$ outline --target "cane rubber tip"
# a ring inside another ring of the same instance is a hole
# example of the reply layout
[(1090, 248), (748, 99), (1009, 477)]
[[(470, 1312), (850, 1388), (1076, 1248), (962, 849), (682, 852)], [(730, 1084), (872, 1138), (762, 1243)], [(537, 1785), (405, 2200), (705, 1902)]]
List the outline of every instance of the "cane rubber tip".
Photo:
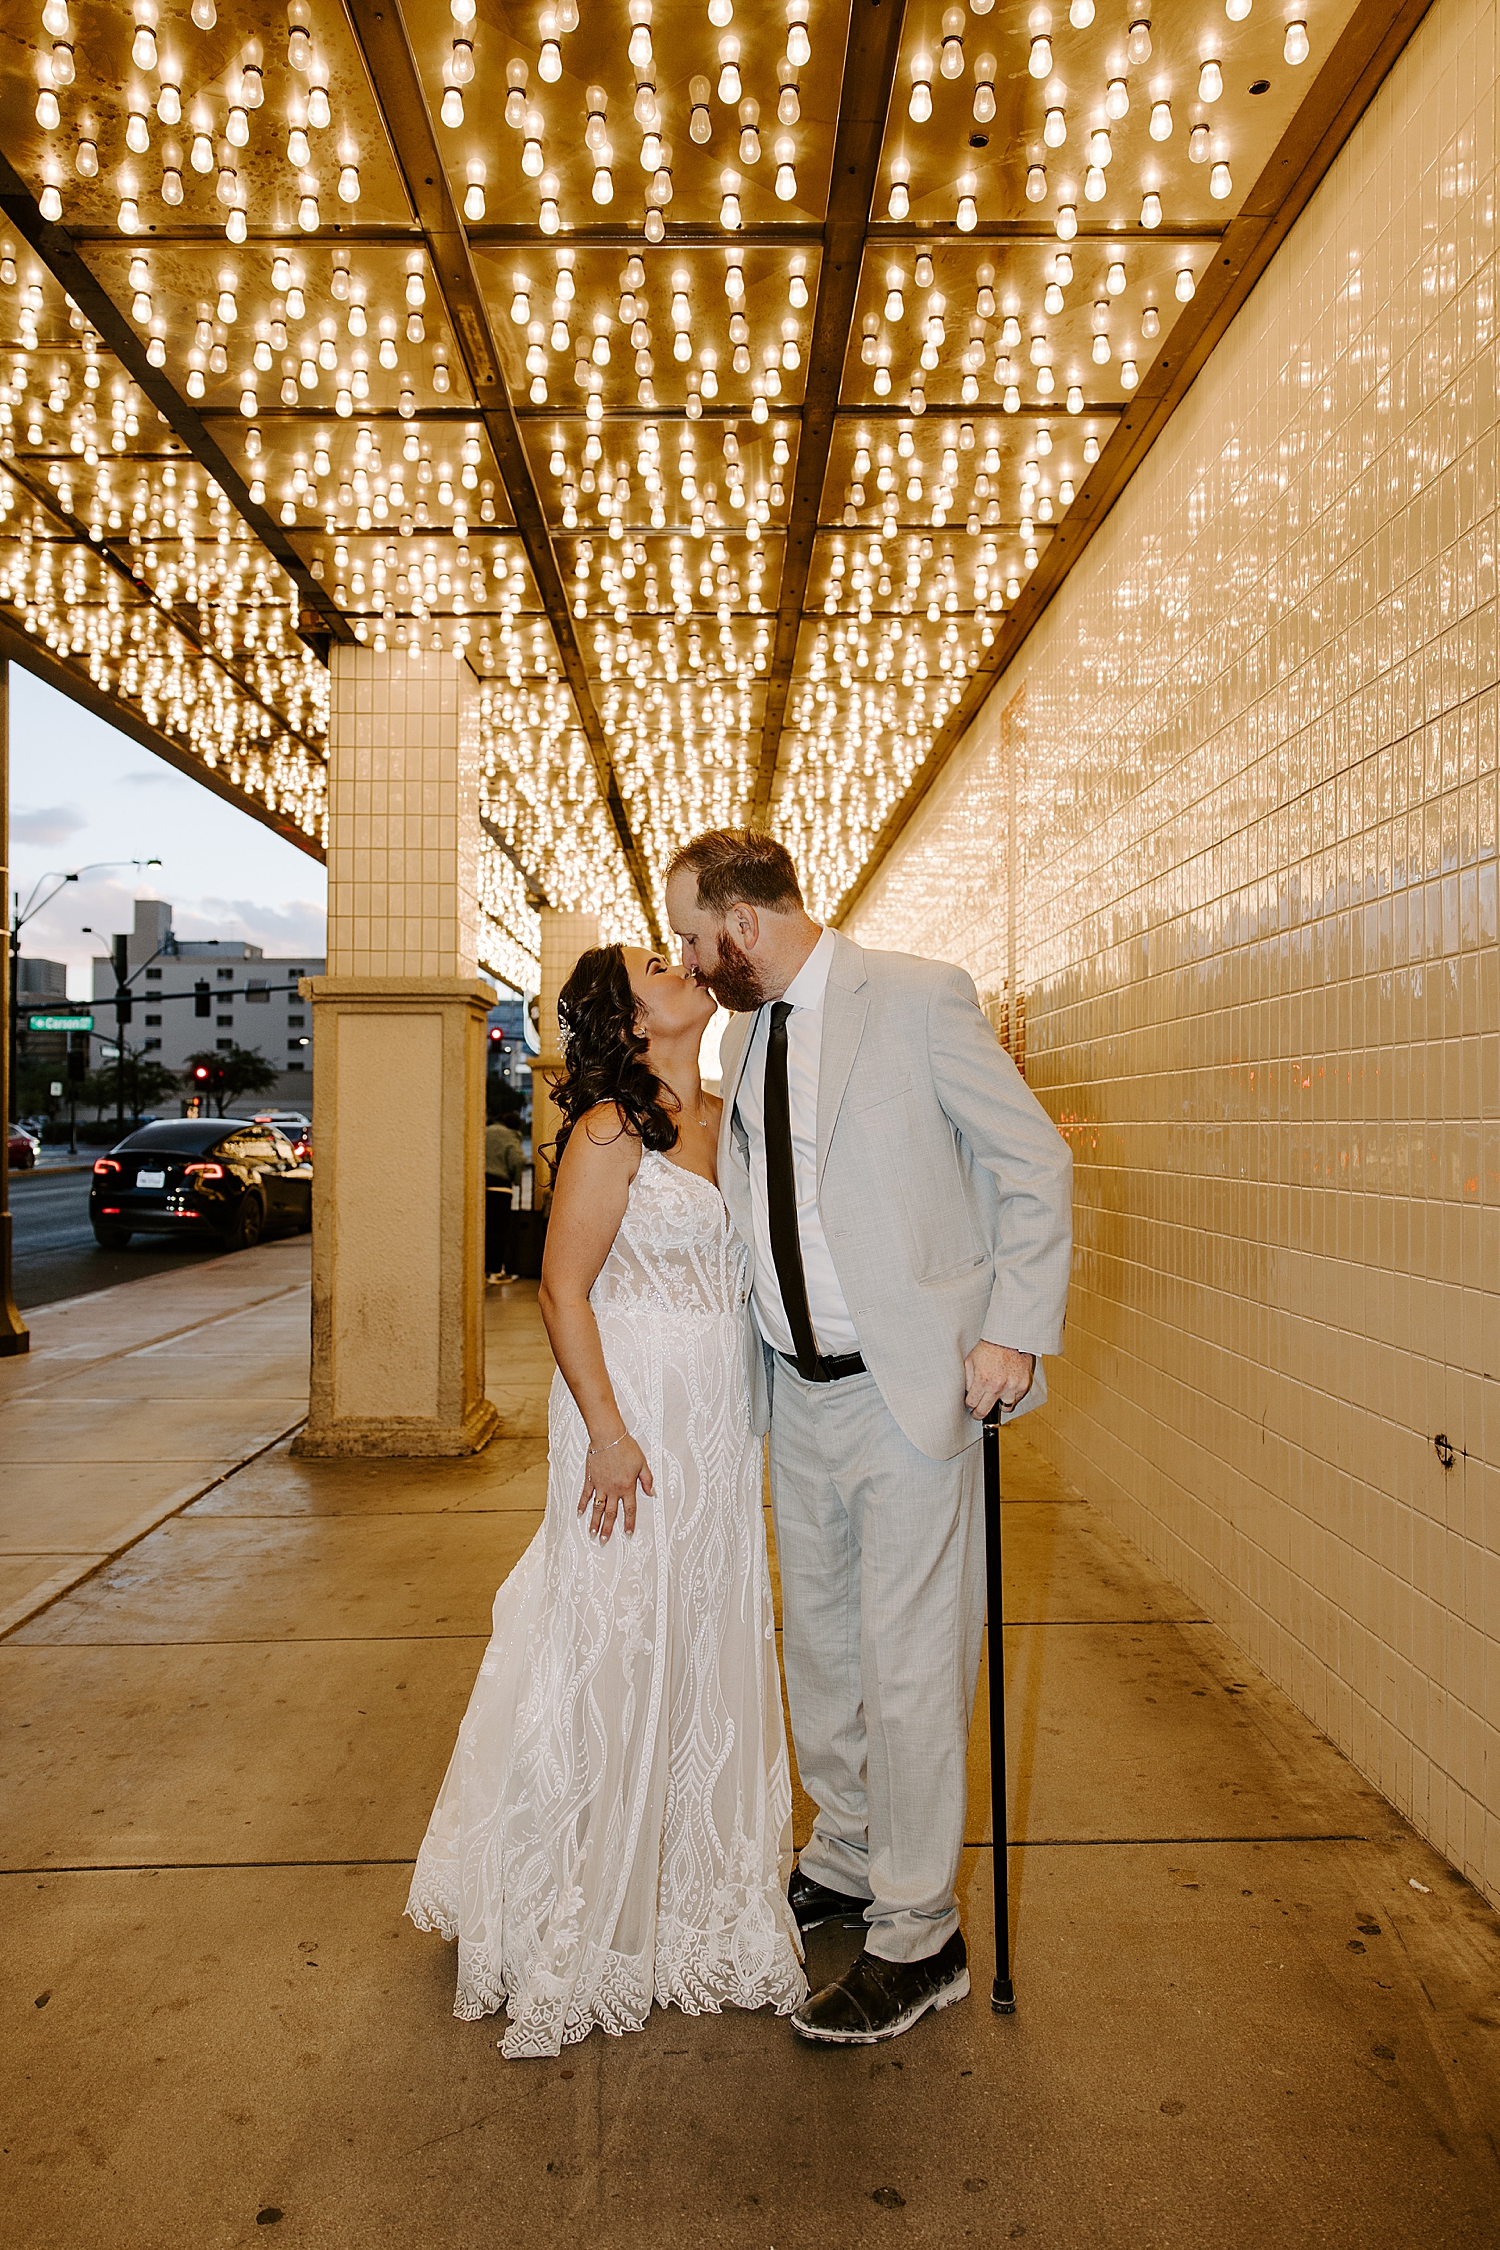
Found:
[(1016, 2004), (1011, 1980), (997, 1978), (993, 1983), (991, 2001), (992, 2011), (997, 2014), (1012, 2015), (1016, 2012)]

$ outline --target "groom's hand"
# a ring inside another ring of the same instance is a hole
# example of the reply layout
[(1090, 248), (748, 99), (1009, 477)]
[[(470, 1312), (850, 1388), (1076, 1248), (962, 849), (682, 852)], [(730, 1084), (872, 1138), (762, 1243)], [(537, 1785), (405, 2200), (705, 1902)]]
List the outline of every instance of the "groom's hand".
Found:
[(1035, 1356), (981, 1340), (965, 1358), (966, 1406), (974, 1418), (983, 1420), (998, 1401), (1004, 1408), (1014, 1408), (1024, 1398), (1032, 1383), (1035, 1363)]

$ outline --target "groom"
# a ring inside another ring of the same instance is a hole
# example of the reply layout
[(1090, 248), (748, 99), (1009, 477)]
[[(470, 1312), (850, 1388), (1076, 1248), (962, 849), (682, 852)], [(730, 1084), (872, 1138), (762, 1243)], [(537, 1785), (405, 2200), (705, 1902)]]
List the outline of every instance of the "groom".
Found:
[(865, 1949), (851, 1972), (803, 2001), (791, 2021), (807, 2040), (862, 2044), (893, 2037), (970, 1990), (954, 1892), (964, 1834), (967, 1734), (977, 1680), (985, 1597), (979, 1436), (990, 1408), (1029, 1409), (1046, 1397), (1038, 1356), (1059, 1350), (1070, 1262), (1070, 1152), (996, 1041), (963, 971), (909, 955), (865, 951), (806, 915), (792, 858), (769, 834), (730, 829), (699, 835), (668, 867), (666, 906), (686, 964), (737, 1017), (723, 1039), (719, 1185), (753, 1259), (752, 1391), (761, 1429), (769, 1425), (772, 1498), (783, 1592), (785, 1673), (799, 1770), (818, 1815), (790, 1887), (791, 1906), (804, 1932), (836, 1918), (866, 1929)]

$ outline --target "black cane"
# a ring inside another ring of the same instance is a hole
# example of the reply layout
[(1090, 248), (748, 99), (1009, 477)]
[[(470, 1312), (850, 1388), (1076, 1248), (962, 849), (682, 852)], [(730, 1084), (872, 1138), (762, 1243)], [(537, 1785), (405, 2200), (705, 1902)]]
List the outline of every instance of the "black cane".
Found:
[(996, 2014), (1014, 2015), (1016, 2006), (1011, 1973), (1008, 1898), (1008, 1860), (1001, 1518), (1000, 1413), (998, 1403), (984, 1422), (982, 1444), (984, 1483), (988, 1629), (988, 1683), (992, 1818), (992, 1843), (996, 1964), (991, 2003)]

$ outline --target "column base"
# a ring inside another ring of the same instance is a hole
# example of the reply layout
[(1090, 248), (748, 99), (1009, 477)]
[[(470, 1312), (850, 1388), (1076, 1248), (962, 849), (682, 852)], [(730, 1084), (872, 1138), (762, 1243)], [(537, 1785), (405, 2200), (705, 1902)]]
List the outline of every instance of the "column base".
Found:
[(289, 1448), (294, 1456), (310, 1459), (347, 1458), (453, 1458), (473, 1455), (484, 1448), (500, 1429), (500, 1416), (489, 1399), (482, 1399), (455, 1425), (417, 1417), (352, 1417), (307, 1424)]

